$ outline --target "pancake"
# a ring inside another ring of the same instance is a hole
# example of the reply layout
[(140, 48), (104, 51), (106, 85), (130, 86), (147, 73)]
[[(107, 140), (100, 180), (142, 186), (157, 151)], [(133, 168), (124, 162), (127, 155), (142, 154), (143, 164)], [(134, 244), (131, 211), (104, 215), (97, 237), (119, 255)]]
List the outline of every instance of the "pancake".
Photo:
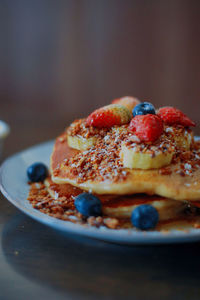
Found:
[[(64, 184), (68, 183), (83, 190), (92, 192), (98, 194), (113, 194), (120, 195), (142, 193), (152, 195), (156, 194), (170, 199), (179, 200), (196, 201), (200, 200), (200, 168), (199, 143), (196, 143), (193, 151), (182, 153), (182, 160), (176, 162), (165, 168), (159, 169), (142, 170), (138, 169), (127, 169), (120, 165), (120, 159), (115, 150), (110, 148), (109, 151), (103, 150), (96, 146), (86, 151), (80, 151), (70, 148), (67, 143), (66, 132), (56, 139), (51, 159), (51, 171), (53, 183)], [(92, 159), (94, 156), (94, 151), (98, 151), (105, 159), (106, 165), (95, 163)], [(90, 170), (91, 178), (87, 178), (87, 173), (82, 172), (85, 168), (85, 163), (89, 164), (88, 160), (90, 160)]]
[[(127, 195), (123, 196), (109, 195), (98, 195), (99, 198), (102, 204), (102, 209), (103, 215), (111, 217), (122, 218), (130, 218), (133, 210), (139, 205), (144, 204), (149, 204), (155, 207), (159, 214), (159, 220), (162, 221), (173, 219), (183, 214), (183, 213), (188, 206), (188, 203), (165, 198), (157, 195), (150, 196), (143, 194), (138, 194), (136, 195)], [(75, 187), (68, 184), (57, 184), (53, 183), (51, 179), (49, 178), (45, 180), (45, 184), (49, 193), (51, 197), (55, 199), (59, 197), (65, 197), (68, 199), (73, 198), (83, 192), (81, 189)], [(73, 199), (71, 202), (71, 208), (74, 209)]]

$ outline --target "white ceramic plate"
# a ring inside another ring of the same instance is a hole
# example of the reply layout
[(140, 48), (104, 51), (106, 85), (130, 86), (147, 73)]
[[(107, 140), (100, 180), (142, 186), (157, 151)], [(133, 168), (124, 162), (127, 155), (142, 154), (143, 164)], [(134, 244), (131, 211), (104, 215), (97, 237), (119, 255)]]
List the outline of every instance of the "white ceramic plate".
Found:
[(9, 201), (23, 212), (38, 221), (61, 231), (68, 233), (77, 234), (101, 240), (123, 244), (155, 244), (170, 243), (191, 242), (200, 240), (200, 229), (191, 229), (187, 232), (175, 230), (170, 231), (167, 235), (160, 232), (153, 231), (145, 232), (135, 231), (134, 229), (130, 230), (115, 230), (104, 228), (84, 227), (80, 225), (54, 218), (42, 213), (37, 210), (32, 208), (31, 204), (27, 201), (27, 197), (29, 189), (27, 182), (26, 171), (29, 165), (35, 162), (42, 162), (48, 165), (49, 163), (49, 159), (53, 145), (53, 140), (30, 148), (7, 159), (2, 165), (0, 171), (0, 187), (3, 194)]

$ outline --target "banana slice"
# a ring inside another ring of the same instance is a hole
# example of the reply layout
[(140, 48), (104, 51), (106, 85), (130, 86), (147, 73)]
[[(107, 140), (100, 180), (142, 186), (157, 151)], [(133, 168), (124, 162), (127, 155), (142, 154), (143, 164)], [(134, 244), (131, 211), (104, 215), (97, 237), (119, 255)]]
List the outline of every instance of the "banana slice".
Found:
[(124, 167), (132, 169), (156, 169), (161, 168), (170, 164), (176, 149), (180, 149), (189, 150), (191, 146), (193, 139), (193, 135), (191, 131), (182, 127), (180, 128), (168, 127), (165, 128), (165, 132), (157, 145), (147, 145), (142, 148), (133, 143), (130, 146), (126, 143), (122, 143), (122, 146), (120, 154), (121, 159), (123, 163)]
[(171, 129), (172, 135), (172, 137), (170, 138), (174, 139), (175, 146), (179, 149), (190, 150), (191, 144), (193, 140), (194, 136), (191, 130), (186, 129), (184, 128), (183, 132), (179, 134), (178, 133), (174, 134), (173, 133), (173, 129), (172, 127), (168, 127), (166, 130), (166, 132), (169, 132)]
[(79, 150), (85, 150), (95, 145), (97, 138), (95, 137), (85, 138), (81, 136), (72, 136), (68, 135), (67, 138), (68, 144), (71, 148)]
[(137, 147), (133, 148), (130, 147), (124, 144), (123, 143), (120, 154), (124, 167), (132, 169), (155, 169), (163, 167), (170, 164), (172, 160), (173, 155), (175, 151), (175, 149), (171, 147), (169, 151), (162, 152), (161, 150), (156, 150), (152, 156), (152, 152), (148, 150), (141, 152), (137, 150)]
[(74, 149), (79, 150), (85, 150), (95, 145), (99, 136), (99, 129), (97, 129), (92, 127), (88, 127), (86, 124), (86, 119), (78, 119), (73, 122), (66, 130), (67, 136), (67, 141), (69, 146)]

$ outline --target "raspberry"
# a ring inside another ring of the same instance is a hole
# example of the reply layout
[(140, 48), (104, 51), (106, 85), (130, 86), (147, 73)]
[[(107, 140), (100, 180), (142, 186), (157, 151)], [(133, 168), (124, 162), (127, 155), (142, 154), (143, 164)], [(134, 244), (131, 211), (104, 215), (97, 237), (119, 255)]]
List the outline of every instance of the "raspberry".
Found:
[(130, 123), (129, 128), (141, 141), (148, 142), (153, 142), (158, 139), (161, 135), (163, 131), (163, 123), (160, 117), (156, 115), (150, 114), (146, 114), (148, 115), (138, 115), (133, 118)]
[(124, 106), (117, 104), (111, 104), (96, 110), (87, 117), (86, 123), (90, 126), (101, 128), (106, 127), (104, 128), (109, 128), (115, 125), (120, 125), (125, 124), (129, 122), (131, 118), (131, 114), (128, 109)]
[(129, 96), (125, 96), (117, 99), (114, 99), (112, 102), (112, 104), (119, 104), (127, 107), (132, 114), (132, 112), (133, 108), (138, 104), (141, 102), (136, 98)]
[(173, 107), (164, 107), (159, 109), (157, 114), (158, 114), (165, 124), (170, 125), (182, 125), (186, 127), (193, 126), (195, 126), (195, 123), (191, 120), (181, 111)]

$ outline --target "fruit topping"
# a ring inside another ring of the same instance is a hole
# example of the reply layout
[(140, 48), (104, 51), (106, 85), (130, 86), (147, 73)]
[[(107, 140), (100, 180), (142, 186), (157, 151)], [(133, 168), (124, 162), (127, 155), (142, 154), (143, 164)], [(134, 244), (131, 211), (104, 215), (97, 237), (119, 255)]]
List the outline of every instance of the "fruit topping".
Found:
[(131, 217), (132, 224), (137, 228), (139, 229), (146, 230), (154, 228), (157, 224), (159, 220), (159, 216), (158, 211), (151, 205), (146, 204), (138, 206), (133, 210)]
[(93, 216), (100, 216), (102, 213), (101, 207), (102, 209), (101, 201), (97, 197), (92, 194), (86, 193), (82, 193), (75, 198), (75, 203), (74, 201), (75, 206), (78, 211), (79, 212), (86, 217)]
[(168, 146), (164, 146), (162, 147), (167, 149), (164, 152), (162, 148), (157, 147), (156, 151), (151, 149), (155, 148), (155, 146), (149, 149), (146, 146), (143, 151), (138, 151), (137, 145), (136, 147), (132, 147), (128, 146), (124, 143), (122, 146), (120, 154), (122, 162), (123, 162), (123, 166), (130, 169), (158, 169), (165, 166), (170, 164), (172, 160), (174, 152), (174, 151), (173, 147)]
[(156, 115), (150, 114), (146, 114), (148, 115), (139, 115), (133, 118), (130, 123), (129, 128), (141, 141), (146, 142), (153, 142), (157, 140), (161, 135), (163, 132), (164, 126), (163, 128), (163, 123), (160, 117)]
[(68, 135), (67, 140), (69, 147), (73, 148), (74, 149), (81, 150), (85, 150), (90, 148), (95, 145), (95, 144), (97, 141), (98, 140), (94, 137), (88, 138), (84, 138), (80, 136), (69, 136)]
[(46, 166), (42, 163), (35, 163), (31, 165), (30, 165), (27, 170), (27, 174), (28, 178), (31, 182), (39, 182), (44, 181), (48, 174), (48, 170)]
[(100, 128), (106, 127), (104, 128), (109, 128), (115, 125), (121, 125), (125, 124), (129, 122), (131, 118), (131, 114), (128, 109), (128, 108), (122, 105), (116, 104), (112, 104), (105, 106), (96, 110), (88, 116), (87, 120), (86, 121), (89, 126), (92, 126)]
[(112, 104), (119, 104), (124, 106), (128, 108), (131, 113), (132, 113), (133, 108), (138, 104), (141, 102), (136, 98), (129, 96), (124, 96), (126, 97), (117, 98), (119, 99), (114, 99), (112, 102)]
[(135, 106), (133, 110), (133, 115), (134, 117), (138, 115), (154, 114), (156, 114), (154, 106), (150, 103), (148, 102), (145, 102), (141, 103)]
[(157, 114), (158, 114), (165, 124), (170, 125), (181, 125), (185, 127), (194, 126), (195, 126), (195, 123), (191, 120), (181, 111), (180, 110), (173, 107), (164, 107), (159, 109)]

